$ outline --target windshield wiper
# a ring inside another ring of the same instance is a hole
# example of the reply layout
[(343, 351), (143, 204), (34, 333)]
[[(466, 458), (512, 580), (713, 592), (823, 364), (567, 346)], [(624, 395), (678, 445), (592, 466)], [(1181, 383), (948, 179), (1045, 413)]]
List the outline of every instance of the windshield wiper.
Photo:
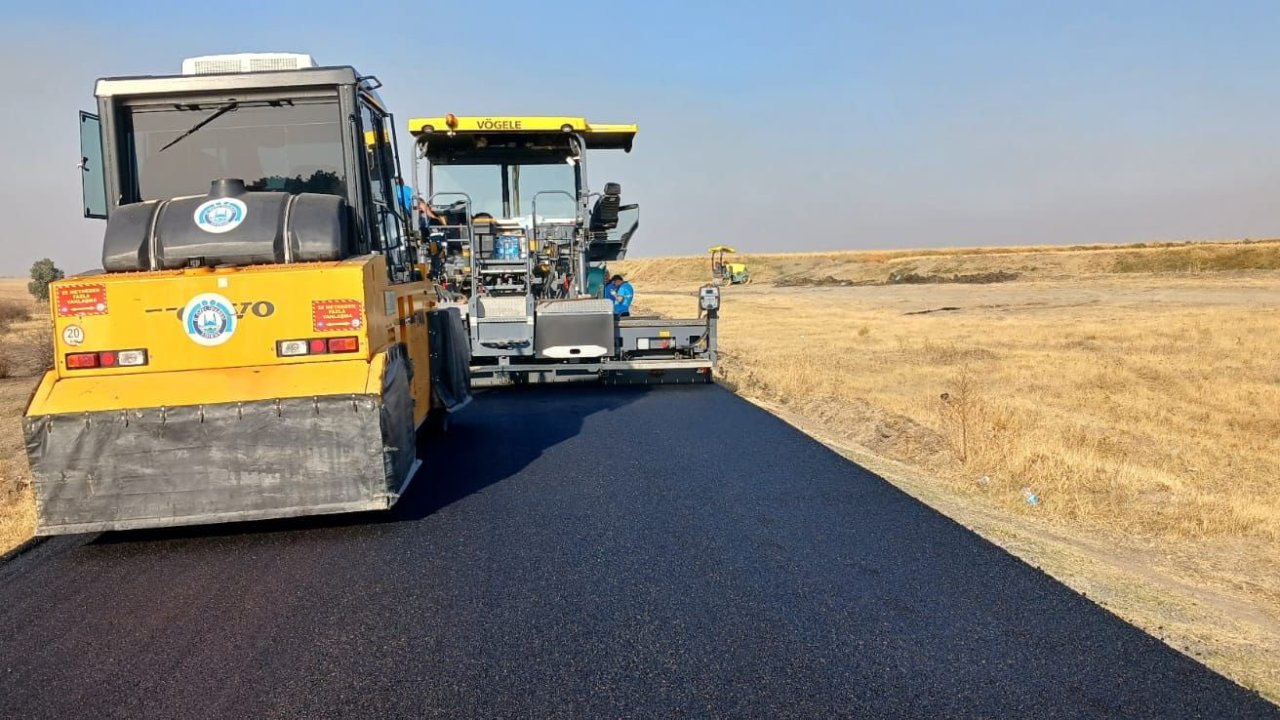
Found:
[(193, 134), (217, 118), (238, 107), (238, 101), (231, 101), (206, 118), (202, 120), (184, 133), (160, 149), (158, 152), (162, 152), (180, 141)]

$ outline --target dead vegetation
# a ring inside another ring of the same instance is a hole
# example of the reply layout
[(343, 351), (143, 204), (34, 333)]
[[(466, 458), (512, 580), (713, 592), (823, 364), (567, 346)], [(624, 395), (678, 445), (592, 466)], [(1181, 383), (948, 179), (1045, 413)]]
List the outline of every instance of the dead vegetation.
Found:
[(31, 319), (33, 309), (30, 303), (25, 303), (19, 300), (9, 299), (0, 299), (0, 334), (7, 333), (15, 323), (22, 323)]
[(1213, 247), (1193, 246), (1162, 252), (1128, 252), (1119, 254), (1116, 258), (1113, 268), (1116, 273), (1195, 273), (1258, 270), (1280, 270), (1280, 252), (1273, 244), (1242, 244), (1228, 247)]
[[(778, 283), (790, 286), (854, 286), (883, 284), (891, 275), (950, 276), (990, 273), (1016, 273), (1019, 280), (1046, 280), (1118, 273), (1190, 274), (1212, 272), (1280, 269), (1280, 239), (1238, 242), (1196, 243), (1159, 243), (1126, 245), (1042, 246), (876, 251), (856, 251), (771, 254), (742, 253), (734, 260), (747, 262), (755, 283)], [(703, 283), (709, 278), (709, 258), (705, 256), (634, 259), (619, 265), (634, 283)]]
[(0, 379), (31, 377), (51, 366), (53, 362), (53, 350), (52, 339), (47, 328), (37, 328), (0, 334)]
[(35, 526), (35, 515), (34, 502), (23, 446), (20, 419), (22, 405), (30, 389), (22, 380), (0, 381), (0, 405), (5, 411), (4, 423), (0, 431), (0, 556), (32, 536)]
[(30, 537), (34, 527), (34, 504), (27, 469), (21, 424), (22, 409), (34, 386), (37, 376), (53, 363), (53, 347), (49, 323), (27, 293), (24, 280), (0, 280), (0, 555)]

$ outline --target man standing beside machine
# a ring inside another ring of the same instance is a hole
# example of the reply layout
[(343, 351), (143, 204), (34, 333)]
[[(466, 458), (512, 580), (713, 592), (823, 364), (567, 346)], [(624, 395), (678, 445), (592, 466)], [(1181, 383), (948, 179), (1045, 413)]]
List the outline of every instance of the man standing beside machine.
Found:
[(620, 275), (614, 275), (607, 286), (605, 291), (606, 297), (614, 303), (614, 314), (618, 317), (630, 317), (630, 307), (634, 297), (633, 287)]
[(419, 220), (420, 228), (425, 235), (432, 220), (440, 227), (447, 225), (447, 221), (434, 211), (425, 198), (419, 196), (417, 199), (417, 204), (420, 215)]

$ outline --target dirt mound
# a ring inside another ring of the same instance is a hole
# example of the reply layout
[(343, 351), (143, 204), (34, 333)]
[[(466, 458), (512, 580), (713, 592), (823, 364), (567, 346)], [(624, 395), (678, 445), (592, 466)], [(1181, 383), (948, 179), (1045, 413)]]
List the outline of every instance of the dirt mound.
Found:
[(801, 274), (779, 276), (773, 283), (776, 287), (846, 287), (873, 284), (868, 281), (858, 281), (838, 278), (828, 275), (821, 277), (814, 277)]
[(1018, 273), (1002, 271), (992, 271), (967, 274), (953, 274), (949, 276), (938, 274), (923, 275), (912, 272), (897, 272), (890, 274), (886, 284), (924, 284), (947, 283), (974, 284), (987, 284), (1014, 281), (1019, 277)]
[(987, 284), (1013, 281), (1020, 277), (1018, 273), (1002, 271), (994, 271), (963, 274), (954, 273), (949, 275), (935, 273), (925, 274), (907, 271), (897, 271), (892, 273), (884, 280), (857, 280), (849, 278), (838, 278), (831, 275), (815, 276), (799, 273), (780, 276), (772, 284), (777, 287), (836, 287), (877, 286), (903, 284), (933, 284), (948, 283), (971, 284)]

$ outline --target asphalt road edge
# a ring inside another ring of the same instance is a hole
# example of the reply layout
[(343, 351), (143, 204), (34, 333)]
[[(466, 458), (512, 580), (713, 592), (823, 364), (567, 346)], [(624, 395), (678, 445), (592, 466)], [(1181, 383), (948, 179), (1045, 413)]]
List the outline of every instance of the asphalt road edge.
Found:
[(0, 554), (0, 564), (4, 564), (17, 557), (37, 547), (50, 538), (44, 536), (34, 536), (5, 553)]
[(906, 474), (921, 475), (920, 471), (895, 460), (884, 458), (867, 448), (822, 435), (801, 423), (801, 418), (788, 414), (785, 408), (766, 400), (745, 394), (722, 381), (719, 385), (750, 404), (766, 412), (840, 456), (858, 465), (929, 508), (1003, 550), (1042, 574), (1086, 599), (1104, 612), (1154, 638), (1166, 646), (1236, 685), (1242, 690), (1280, 708), (1280, 696), (1275, 697), (1257, 688), (1246, 685), (1238, 679), (1211, 665), (1203, 658), (1189, 653), (1170, 640), (1126, 619), (1114, 609), (1104, 604), (1044, 567), (1035, 558), (1025, 556), (971, 523), (965, 521), (909, 487), (910, 483), (896, 482), (890, 469)]

